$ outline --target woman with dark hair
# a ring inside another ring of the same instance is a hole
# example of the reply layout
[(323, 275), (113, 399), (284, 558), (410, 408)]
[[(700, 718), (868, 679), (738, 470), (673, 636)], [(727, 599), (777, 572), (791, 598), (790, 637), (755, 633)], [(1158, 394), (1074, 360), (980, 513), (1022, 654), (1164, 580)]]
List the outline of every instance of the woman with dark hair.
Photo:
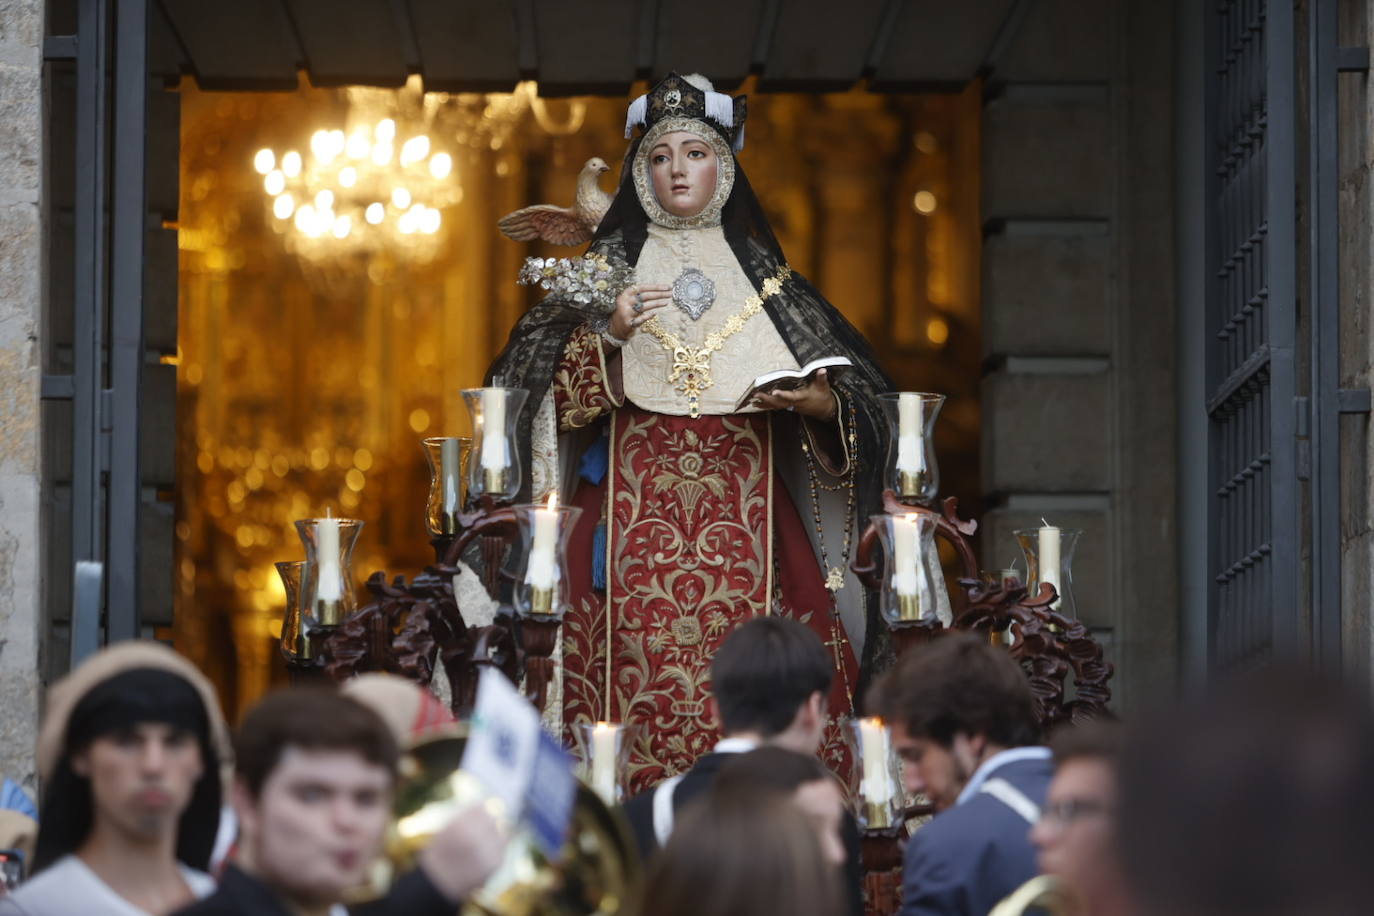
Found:
[(848, 912), (838, 889), (838, 872), (826, 861), (813, 826), (791, 801), (770, 793), (727, 801), (710, 796), (693, 803), (670, 839), (650, 864), (635, 911), (636, 916), (778, 916), (836, 916)]
[(0, 915), (61, 916), (95, 913), (161, 916), (213, 891), (213, 881), (207, 873), (221, 809), (221, 765), (229, 760), (227, 732), (211, 685), (189, 662), (158, 643), (121, 643), (89, 659), (52, 688), (36, 751), (44, 791), (32, 878), (0, 904)]
[[(620, 187), (585, 256), (626, 281), (623, 289), (589, 295), (568, 277), (520, 320), (488, 378), (529, 392), (519, 429), (532, 472), (526, 496), (556, 488), (583, 511), (571, 547), (570, 585), (578, 599), (562, 625), (564, 721), (604, 719), (655, 723), (647, 742), (638, 747), (634, 783), (641, 787), (685, 768), (714, 741), (714, 725), (707, 716), (709, 661), (736, 623), (775, 611), (807, 622), (830, 648), (837, 672), (828, 708), (835, 718), (851, 711), (861, 660), (875, 652), (865, 594), (848, 570), (849, 554), (867, 514), (878, 510), (887, 431), (875, 395), (892, 387), (865, 339), (801, 275), (791, 270), (735, 155), (744, 143), (745, 100), (716, 92), (703, 77), (670, 74), (630, 107), (626, 137), (643, 127), (627, 151)], [(798, 389), (744, 398), (756, 376), (775, 370), (797, 370), (827, 356), (849, 360), (842, 374), (821, 369)], [(821, 755), (839, 763), (843, 745), (832, 728)]]

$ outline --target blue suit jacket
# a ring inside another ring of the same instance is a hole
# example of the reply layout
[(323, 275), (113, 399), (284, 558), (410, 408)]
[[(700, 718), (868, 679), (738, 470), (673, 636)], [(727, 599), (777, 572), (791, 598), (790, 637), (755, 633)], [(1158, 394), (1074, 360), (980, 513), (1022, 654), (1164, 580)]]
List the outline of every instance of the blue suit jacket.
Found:
[[(998, 902), (1037, 873), (1034, 849), (1029, 840), (1030, 823), (1005, 803), (992, 795), (980, 793), (936, 816), (911, 837), (905, 849), (901, 916), (984, 916)], [(1043, 806), (1053, 769), (1051, 760), (1012, 761), (991, 771), (990, 777), (1008, 781), (1037, 806)]]

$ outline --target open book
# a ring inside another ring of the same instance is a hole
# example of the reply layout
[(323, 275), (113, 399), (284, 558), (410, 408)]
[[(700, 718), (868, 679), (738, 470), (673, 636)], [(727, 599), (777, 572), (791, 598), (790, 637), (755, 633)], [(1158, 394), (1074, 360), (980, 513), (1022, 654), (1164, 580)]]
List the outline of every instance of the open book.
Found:
[(796, 370), (786, 369), (772, 371), (756, 377), (751, 385), (736, 402), (735, 410), (739, 411), (745, 406), (758, 394), (801, 388), (810, 382), (815, 373), (822, 369), (826, 369), (829, 382), (833, 385), (847, 368), (852, 366), (851, 360), (842, 356), (830, 356), (813, 360)]

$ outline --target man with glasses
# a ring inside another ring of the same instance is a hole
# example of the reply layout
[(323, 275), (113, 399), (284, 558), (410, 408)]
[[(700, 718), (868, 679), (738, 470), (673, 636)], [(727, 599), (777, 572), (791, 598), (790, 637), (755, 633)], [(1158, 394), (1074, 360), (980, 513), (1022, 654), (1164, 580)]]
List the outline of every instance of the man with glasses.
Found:
[(1113, 722), (1097, 721), (1071, 727), (1056, 734), (1050, 744), (1056, 769), (1040, 817), (1029, 835), (1038, 852), (1038, 865), (1042, 873), (1057, 877), (1065, 894), (1074, 902), (1074, 912), (1086, 916), (1123, 916), (1131, 911), (1116, 840), (1117, 770), (1121, 738), (1119, 727)]

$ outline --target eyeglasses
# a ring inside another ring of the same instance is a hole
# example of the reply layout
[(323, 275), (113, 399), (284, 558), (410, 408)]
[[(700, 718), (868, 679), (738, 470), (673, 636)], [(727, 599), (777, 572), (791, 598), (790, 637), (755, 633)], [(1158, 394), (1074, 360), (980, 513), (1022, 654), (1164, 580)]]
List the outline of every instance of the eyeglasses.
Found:
[(1041, 820), (1048, 825), (1063, 827), (1085, 817), (1108, 814), (1112, 810), (1110, 806), (1098, 800), (1077, 798), (1071, 798), (1048, 803), (1041, 810)]

